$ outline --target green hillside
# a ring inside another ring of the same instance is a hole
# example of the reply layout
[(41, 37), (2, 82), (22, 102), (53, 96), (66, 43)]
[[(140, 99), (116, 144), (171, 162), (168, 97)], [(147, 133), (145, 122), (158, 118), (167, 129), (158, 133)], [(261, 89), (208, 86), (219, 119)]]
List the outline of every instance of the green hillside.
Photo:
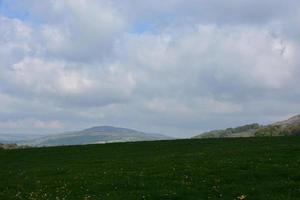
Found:
[(290, 118), (286, 120), (274, 123), (269, 125), (263, 126), (255, 123), (242, 126), (234, 128), (230, 128), (218, 130), (209, 131), (193, 137), (194, 139), (205, 138), (222, 138), (243, 137), (257, 137), (284, 136), (300, 136), (300, 115), (296, 115), (296, 116)]
[(296, 115), (298, 116), (295, 116), (286, 120), (279, 122), (263, 127), (259, 129), (255, 132), (255, 136), (300, 136), (300, 115)]
[(255, 136), (255, 134), (258, 129), (262, 127), (261, 125), (254, 123), (256, 124), (251, 124), (238, 127), (234, 128), (229, 128), (221, 130), (215, 130), (203, 133), (192, 138), (217, 138), (236, 137), (250, 137)]
[(194, 199), (198, 200), (205, 199), (249, 199), (286, 200), (299, 199), (300, 193), (300, 137), (265, 137), (259, 138), (184, 140), (126, 143), (121, 143), (98, 145), (40, 148), (30, 149), (0, 150), (0, 200), (16, 200), (20, 199), (31, 200), (63, 200), (80, 200), (118, 199), (122, 200), (141, 199)]

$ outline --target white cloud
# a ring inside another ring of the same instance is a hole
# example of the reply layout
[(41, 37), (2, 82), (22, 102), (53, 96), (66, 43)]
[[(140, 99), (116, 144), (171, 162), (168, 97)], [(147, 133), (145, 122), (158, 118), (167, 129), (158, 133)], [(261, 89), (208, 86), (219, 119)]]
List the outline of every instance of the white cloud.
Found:
[(20, 119), (12, 121), (12, 120), (1, 121), (0, 124), (0, 129), (17, 130), (22, 130), (26, 132), (26, 131), (34, 129), (38, 129), (43, 131), (51, 129), (60, 129), (64, 127), (64, 124), (61, 122), (56, 120), (54, 121), (44, 121), (28, 118), (30, 119)]
[(35, 37), (39, 38), (41, 47), (43, 51), (44, 56), (57, 58), (72, 61), (82, 61), (87, 62), (102, 59), (105, 57), (109, 56), (109, 52), (116, 36), (122, 32), (126, 26), (126, 17), (121, 14), (116, 6), (109, 1), (104, 0), (100, 1), (92, 0), (87, 1), (83, 0), (73, 1), (69, 0), (63, 1), (46, 1), (42, 4), (37, 4), (36, 2), (27, 0), (18, 4), (21, 9), (27, 11), (27, 14), (32, 18), (38, 21), (34, 26), (37, 26), (37, 31)]
[[(7, 0), (2, 1), (15, 12), (15, 18), (0, 14), (0, 122), (0, 129), (19, 129), (28, 125), (32, 130), (36, 128), (47, 129), (55, 128), (60, 129), (69, 128), (65, 124), (87, 125), (110, 124), (159, 131), (190, 132), (229, 125), (233, 121), (242, 122), (251, 122), (259, 115), (268, 119), (284, 116), (296, 112), (300, 94), (296, 87), (299, 83), (299, 58), (300, 42), (297, 38), (299, 31), (296, 25), (300, 19), (296, 11), (299, 3), (292, 0), (287, 3), (280, 1), (233, 1), (229, 2), (211, 1), (142, 1), (96, 0), (61, 1), (49, 0), (42, 3), (26, 0), (13, 5)], [(23, 12), (27, 13), (24, 17), (20, 17)]]
[(48, 122), (37, 120), (39, 121), (35, 121), (33, 124), (33, 128), (38, 129), (60, 129), (64, 127), (64, 124), (58, 121), (46, 121)]
[(200, 98), (194, 98), (184, 102), (183, 100), (162, 98), (155, 98), (149, 101), (146, 101), (145, 105), (146, 109), (152, 112), (156, 113), (160, 115), (165, 113), (177, 115), (181, 115), (189, 117), (201, 115), (227, 114), (236, 113), (241, 111), (243, 109), (239, 105), (231, 103), (219, 101), (211, 98), (203, 97), (204, 98), (198, 97)]
[(17, 123), (12, 121), (7, 121), (5, 122), (0, 122), (0, 128), (3, 129), (15, 129), (20, 127), (21, 126)]
[(27, 90), (33, 93), (40, 94), (44, 93), (53, 94), (59, 95), (63, 93), (81, 93), (86, 90), (90, 88), (92, 84), (88, 79), (84, 77), (84, 74), (79, 71), (67, 70), (64, 62), (49, 62), (42, 60), (38, 58), (33, 58), (27, 57), (12, 66), (9, 75), (8, 79), (13, 81), (17, 88), (22, 88), (22, 90)]
[[(180, 29), (180, 27), (174, 27), (166, 32), (156, 35), (131, 35), (126, 38), (120, 51), (121, 62), (139, 74), (140, 82), (143, 87), (155, 87), (156, 90), (162, 90), (166, 91), (173, 89), (168, 93), (173, 93), (180, 90), (190, 92), (193, 86), (197, 91), (187, 95), (201, 95), (202, 92), (214, 92), (214, 87), (218, 87), (221, 83), (225, 88), (226, 85), (237, 87), (243, 86), (246, 90), (250, 89), (265, 90), (282, 88), (289, 84), (294, 77), (297, 64), (296, 50), (294, 44), (273, 36), (268, 27), (263, 28), (235, 27), (220, 27), (213, 25), (202, 25), (187, 29)], [(223, 92), (234, 93), (231, 87)], [(150, 85), (146, 84), (151, 81)], [(210, 81), (209, 85), (206, 81)]]

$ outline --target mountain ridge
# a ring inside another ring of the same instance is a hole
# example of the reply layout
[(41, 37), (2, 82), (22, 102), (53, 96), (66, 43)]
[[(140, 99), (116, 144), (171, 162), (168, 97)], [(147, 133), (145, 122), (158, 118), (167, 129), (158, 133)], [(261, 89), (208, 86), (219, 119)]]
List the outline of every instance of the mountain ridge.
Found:
[(78, 131), (72, 131), (43, 137), (32, 140), (24, 141), (26, 142), (21, 143), (22, 145), (37, 146), (51, 146), (72, 145), (95, 144), (102, 143), (123, 142), (138, 141), (161, 140), (166, 140), (172, 138), (161, 134), (149, 133), (144, 132), (132, 129), (119, 127), (109, 126), (95, 126), (90, 128), (89, 128)]

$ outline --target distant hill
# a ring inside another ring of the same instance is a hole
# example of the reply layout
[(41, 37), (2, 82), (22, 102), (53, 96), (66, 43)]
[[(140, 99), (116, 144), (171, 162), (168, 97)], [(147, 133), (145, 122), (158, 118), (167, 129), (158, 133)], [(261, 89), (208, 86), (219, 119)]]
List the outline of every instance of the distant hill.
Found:
[(108, 126), (97, 126), (99, 127), (94, 127), (86, 129), (79, 131), (70, 132), (54, 135), (49, 136), (27, 141), (20, 144), (23, 145), (38, 146), (50, 146), (71, 145), (93, 144), (102, 143), (122, 142), (137, 141), (163, 140), (172, 139), (163, 135), (158, 134), (146, 133), (139, 131), (131, 129), (123, 128)]
[(268, 125), (264, 126), (257, 124), (251, 124), (238, 127), (234, 128), (230, 128), (218, 130), (215, 130), (203, 133), (192, 138), (216, 138), (237, 137), (253, 137), (274, 136), (300, 136), (300, 115), (297, 115), (286, 120), (278, 122)]

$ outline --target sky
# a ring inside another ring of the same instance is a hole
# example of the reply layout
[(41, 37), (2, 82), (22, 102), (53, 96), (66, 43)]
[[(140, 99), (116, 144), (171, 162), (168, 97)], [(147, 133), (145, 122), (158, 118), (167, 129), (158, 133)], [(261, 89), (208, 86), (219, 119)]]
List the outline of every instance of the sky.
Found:
[(255, 122), (265, 124), (284, 119), (300, 112), (300, 0), (163, 0), (42, 0), (0, 0), (0, 133), (45, 134), (88, 128), (92, 126), (109, 125), (133, 128), (148, 132), (162, 133), (176, 137), (189, 137), (207, 130), (230, 127)]

